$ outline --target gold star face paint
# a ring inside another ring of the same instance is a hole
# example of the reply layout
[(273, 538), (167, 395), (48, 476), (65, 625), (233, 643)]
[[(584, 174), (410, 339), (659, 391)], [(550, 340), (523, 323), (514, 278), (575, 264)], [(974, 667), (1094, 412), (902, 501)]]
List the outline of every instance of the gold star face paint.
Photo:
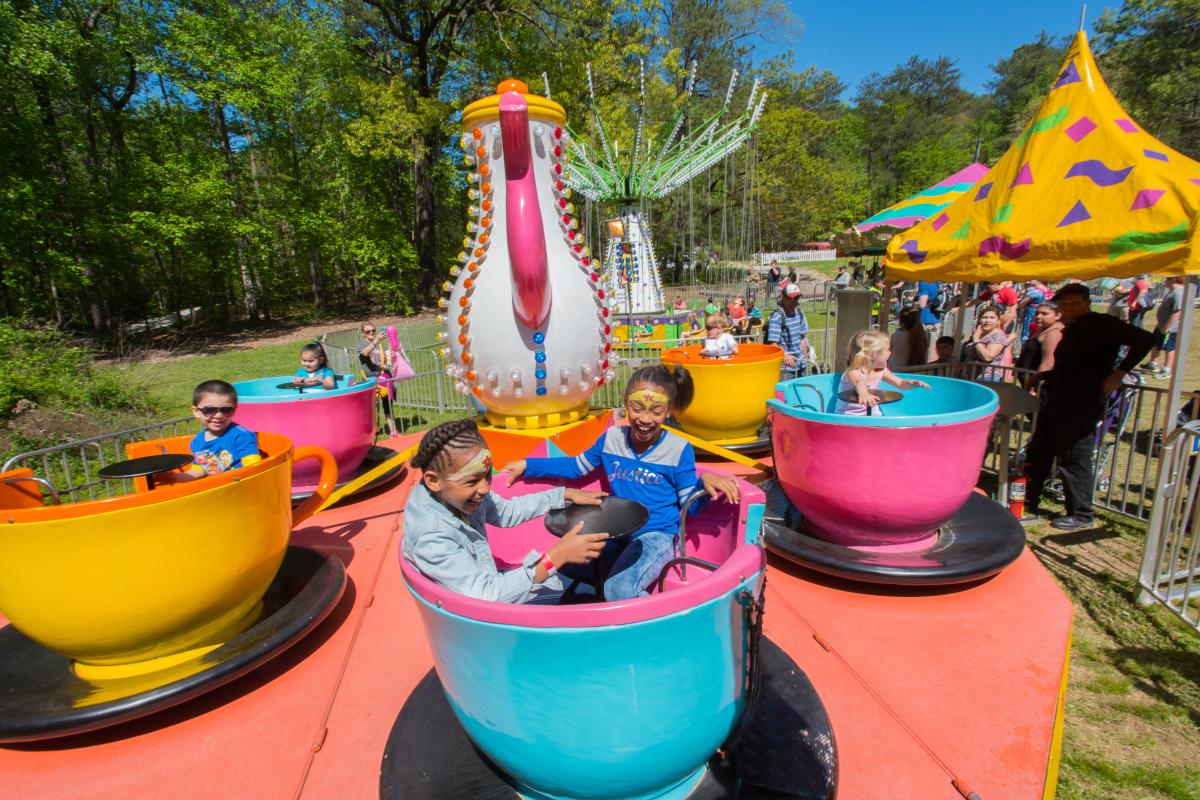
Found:
[(637, 390), (629, 396), (630, 400), (641, 401), (644, 405), (649, 406), (655, 403), (668, 403), (669, 399), (665, 394), (648, 388)]

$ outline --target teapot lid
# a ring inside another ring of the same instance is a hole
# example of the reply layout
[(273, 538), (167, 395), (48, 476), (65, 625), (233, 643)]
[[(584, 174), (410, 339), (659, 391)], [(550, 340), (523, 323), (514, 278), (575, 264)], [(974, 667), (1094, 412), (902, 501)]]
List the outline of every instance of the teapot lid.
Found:
[(539, 95), (530, 93), (526, 84), (519, 80), (510, 78), (502, 81), (497, 85), (495, 94), (475, 101), (466, 106), (463, 111), (462, 122), (463, 126), (468, 128), (479, 123), (499, 119), (499, 97), (508, 92), (517, 92), (522, 94), (529, 108), (530, 117), (542, 118), (559, 125), (564, 125), (566, 118), (565, 111), (560, 104)]

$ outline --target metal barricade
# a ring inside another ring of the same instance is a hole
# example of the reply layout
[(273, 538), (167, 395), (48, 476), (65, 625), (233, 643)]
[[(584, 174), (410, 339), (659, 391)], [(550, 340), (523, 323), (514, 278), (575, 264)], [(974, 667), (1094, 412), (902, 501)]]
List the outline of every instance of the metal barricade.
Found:
[(1200, 451), (1200, 421), (1191, 421), (1173, 430), (1163, 443), (1155, 494), (1156, 501), (1150, 522), (1139, 575), (1142, 603), (1158, 603), (1200, 632), (1200, 602), (1194, 602), (1200, 593), (1200, 544), (1197, 540), (1197, 532), (1200, 528), (1200, 470), (1196, 466)]
[(193, 434), (199, 430), (199, 421), (192, 417), (180, 417), (166, 421), (18, 454), (8, 459), (0, 468), (0, 472), (21, 468), (31, 468), (37, 476), (51, 483), (63, 499), (71, 502), (116, 497), (132, 492), (132, 482), (124, 480), (108, 480), (97, 476), (98, 471), (106, 465), (128, 459), (124, 449), (125, 443)]

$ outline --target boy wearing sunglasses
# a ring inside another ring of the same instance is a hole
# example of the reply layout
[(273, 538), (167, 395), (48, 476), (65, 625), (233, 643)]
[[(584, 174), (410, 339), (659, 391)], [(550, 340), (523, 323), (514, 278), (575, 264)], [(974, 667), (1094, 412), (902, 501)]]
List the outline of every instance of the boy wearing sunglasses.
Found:
[(236, 390), (231, 384), (220, 380), (209, 380), (198, 385), (193, 393), (193, 416), (200, 420), (202, 428), (188, 445), (194, 456), (194, 463), (182, 472), (168, 473), (158, 476), (159, 483), (190, 481), (257, 463), (261, 460), (256, 434), (233, 422), (237, 404)]

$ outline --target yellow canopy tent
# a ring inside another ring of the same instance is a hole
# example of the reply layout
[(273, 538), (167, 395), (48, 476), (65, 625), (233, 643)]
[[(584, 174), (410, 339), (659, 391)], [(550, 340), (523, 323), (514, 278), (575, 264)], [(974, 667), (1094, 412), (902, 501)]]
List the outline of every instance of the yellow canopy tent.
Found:
[(962, 281), (1126, 277), (1143, 273), (1179, 275), (1200, 272), (1200, 163), (1172, 150), (1135, 124), (1105, 85), (1082, 30), (1075, 37), (1062, 70), (1029, 126), (976, 186), (933, 217), (894, 237), (888, 244), (888, 275), (909, 280)]

